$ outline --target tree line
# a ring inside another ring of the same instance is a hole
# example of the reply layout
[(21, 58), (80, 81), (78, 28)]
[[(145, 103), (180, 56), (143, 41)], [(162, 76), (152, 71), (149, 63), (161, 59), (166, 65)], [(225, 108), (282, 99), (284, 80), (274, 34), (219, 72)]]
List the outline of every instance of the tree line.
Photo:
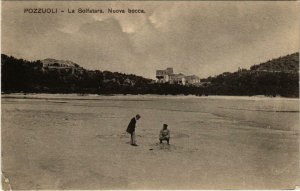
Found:
[[(278, 71), (278, 65), (276, 72), (255, 70), (259, 67), (255, 67), (249, 70), (244, 70), (231, 73), (227, 72), (219, 75), (200, 80), (203, 82), (201, 86), (186, 86), (178, 84), (156, 83), (152, 80), (140, 76), (115, 72), (83, 69), (79, 72), (69, 73), (71, 72), (63, 72), (59, 70), (44, 70), (42, 61), (28, 61), (1, 54), (2, 80), (1, 78), (2, 93), (15, 93), (19, 92), (28, 93), (67, 93), (111, 95), (112, 94), (147, 94), (170, 95), (177, 95), (181, 94), (188, 95), (233, 95), (246, 96), (261, 95), (272, 96), (299, 97), (299, 73), (294, 69), (295, 72)], [(284, 58), (286, 62), (290, 64), (289, 58)], [(295, 64), (295, 56), (293, 56), (293, 64)], [(279, 62), (275, 59), (277, 64)]]

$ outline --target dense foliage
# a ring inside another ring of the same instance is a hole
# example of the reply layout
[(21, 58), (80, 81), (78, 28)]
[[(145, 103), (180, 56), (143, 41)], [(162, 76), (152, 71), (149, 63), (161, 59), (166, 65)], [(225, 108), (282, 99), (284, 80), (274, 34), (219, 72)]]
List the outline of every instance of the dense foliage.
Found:
[(267, 62), (258, 65), (254, 65), (249, 69), (252, 70), (260, 71), (281, 72), (295, 72), (299, 71), (299, 53), (296, 53), (289, 55), (275, 59), (267, 61)]
[[(298, 97), (299, 86), (298, 82), (299, 80), (298, 71), (299, 53), (280, 58), (281, 62), (276, 59), (253, 67), (249, 70), (242, 70), (232, 73), (227, 72), (214, 77), (210, 77), (206, 79), (202, 79), (203, 82), (201, 87), (191, 86), (186, 86), (175, 84), (159, 84), (150, 79), (147, 79), (140, 76), (124, 74), (116, 72), (102, 71), (97, 70), (93, 71), (84, 69), (74, 72), (58, 70), (45, 70), (41, 61), (34, 61), (32, 62), (21, 59), (17, 59), (11, 56), (1, 54), (2, 80), (2, 93), (24, 92), (25, 93), (75, 93), (84, 94), (88, 93), (99, 94), (143, 94), (176, 95), (180, 94), (207, 95), (260, 95), (275, 96)], [(288, 65), (288, 69), (281, 69)], [(272, 68), (273, 64), (276, 69)]]
[(215, 77), (211, 77), (202, 80), (210, 83), (206, 90), (208, 94), (219, 95), (246, 95), (250, 96), (255, 95), (278, 96), (291, 97), (299, 97), (299, 53), (295, 53), (290, 55), (269, 61), (261, 64), (252, 66), (249, 70), (243, 69), (233, 73), (224, 73)]

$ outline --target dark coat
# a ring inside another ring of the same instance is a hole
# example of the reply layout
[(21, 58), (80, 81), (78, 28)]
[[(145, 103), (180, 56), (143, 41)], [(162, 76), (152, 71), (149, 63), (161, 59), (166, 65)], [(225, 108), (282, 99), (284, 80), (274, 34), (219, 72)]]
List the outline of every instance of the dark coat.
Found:
[(133, 133), (135, 131), (136, 123), (136, 119), (135, 118), (136, 117), (132, 118), (128, 126), (126, 131), (129, 133)]

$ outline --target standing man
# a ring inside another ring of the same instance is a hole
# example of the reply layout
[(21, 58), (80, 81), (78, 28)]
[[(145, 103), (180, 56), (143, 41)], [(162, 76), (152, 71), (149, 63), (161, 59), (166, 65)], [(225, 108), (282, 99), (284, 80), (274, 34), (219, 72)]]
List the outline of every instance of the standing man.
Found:
[(133, 146), (139, 146), (136, 144), (135, 135), (135, 131), (137, 119), (138, 120), (142, 117), (138, 114), (133, 118), (132, 118), (128, 126), (126, 131), (131, 135), (130, 145), (131, 144)]

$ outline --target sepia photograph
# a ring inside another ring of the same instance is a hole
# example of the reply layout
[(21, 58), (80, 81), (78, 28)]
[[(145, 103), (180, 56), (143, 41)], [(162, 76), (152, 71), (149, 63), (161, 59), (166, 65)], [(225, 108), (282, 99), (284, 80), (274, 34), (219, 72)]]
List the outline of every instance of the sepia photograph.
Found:
[(175, 0), (147, 1), (45, 1), (41, 0), (25, 1), (3, 0), (1, 4), (1, 182), (2, 190), (254, 190), (289, 190), (300, 189), (299, 110), (299, 32), (300, 28), (299, 1), (180, 1)]

